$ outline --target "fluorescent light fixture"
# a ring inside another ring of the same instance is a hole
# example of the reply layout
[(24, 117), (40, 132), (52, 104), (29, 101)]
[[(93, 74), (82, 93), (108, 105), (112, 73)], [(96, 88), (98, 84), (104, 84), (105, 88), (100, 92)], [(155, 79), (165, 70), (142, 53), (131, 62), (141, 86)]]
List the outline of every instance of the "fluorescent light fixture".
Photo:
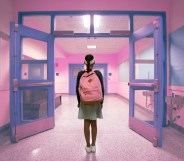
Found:
[(97, 28), (99, 27), (100, 23), (100, 16), (98, 15), (94, 15), (94, 20), (93, 24), (94, 22), (94, 27)]
[(84, 15), (83, 18), (84, 27), (89, 28), (90, 26), (90, 15)]
[[(89, 28), (90, 26), (90, 15), (84, 15), (83, 18), (84, 27)], [(98, 15), (94, 15), (93, 19), (93, 23), (95, 28), (98, 28), (100, 24), (100, 16)]]
[(87, 45), (87, 48), (90, 49), (96, 49), (96, 45)]

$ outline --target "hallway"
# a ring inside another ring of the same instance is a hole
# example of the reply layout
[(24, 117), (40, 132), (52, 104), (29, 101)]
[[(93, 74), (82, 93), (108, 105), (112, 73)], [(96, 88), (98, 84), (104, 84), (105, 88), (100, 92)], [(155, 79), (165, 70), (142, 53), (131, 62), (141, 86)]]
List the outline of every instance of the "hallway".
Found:
[(96, 146), (98, 151), (94, 154), (87, 154), (85, 150), (85, 143), (83, 131), (83, 120), (78, 120), (77, 117), (78, 112), (76, 96), (72, 96), (64, 95), (62, 98), (62, 105), (55, 110), (55, 128), (51, 130), (42, 133), (22, 140), (18, 143), (14, 144), (10, 144), (9, 139), (8, 139), (0, 145), (0, 161), (71, 161), (139, 161), (182, 161), (184, 157), (184, 135), (169, 127), (164, 128), (163, 133), (163, 145), (161, 148), (153, 147), (152, 143), (151, 143), (133, 131), (128, 128), (128, 102), (115, 95), (106, 95), (103, 110), (103, 115), (104, 119), (98, 121), (98, 133)]

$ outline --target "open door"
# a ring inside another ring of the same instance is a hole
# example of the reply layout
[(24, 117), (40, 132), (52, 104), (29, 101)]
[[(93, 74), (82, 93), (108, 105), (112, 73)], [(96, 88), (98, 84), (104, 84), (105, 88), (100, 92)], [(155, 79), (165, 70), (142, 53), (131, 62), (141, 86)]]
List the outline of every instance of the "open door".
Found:
[(50, 129), (54, 127), (54, 39), (53, 35), (48, 34), (28, 27), (11, 22), (11, 26), (10, 31), (11, 35), (10, 50), (10, 109), (11, 139), (12, 142), (18, 142), (19, 140), (30, 136), (44, 131)]
[(163, 61), (164, 56), (163, 37), (163, 23), (161, 17), (155, 21), (138, 30), (130, 36), (130, 66), (129, 95), (129, 127), (133, 130), (138, 133), (152, 142), (154, 146), (162, 146), (162, 128), (163, 120), (164, 98), (164, 73), (163, 75), (165, 69)]

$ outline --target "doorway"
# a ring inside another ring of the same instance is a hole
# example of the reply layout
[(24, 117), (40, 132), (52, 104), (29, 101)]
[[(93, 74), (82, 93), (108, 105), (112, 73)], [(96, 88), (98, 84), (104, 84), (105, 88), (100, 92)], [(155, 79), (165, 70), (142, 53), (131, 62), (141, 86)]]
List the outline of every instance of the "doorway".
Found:
[[(99, 44), (103, 41), (105, 47), (103, 51), (107, 54), (112, 53), (117, 54), (117, 51), (116, 52), (110, 48), (110, 44), (115, 45), (117, 50), (122, 51), (122, 44), (126, 45), (129, 40), (129, 38), (133, 33), (133, 32), (138, 30), (142, 30), (141, 28), (146, 25), (153, 22), (157, 19), (161, 17), (163, 21), (160, 25), (161, 29), (163, 30), (165, 22), (165, 13), (141, 12), (134, 12), (98, 11), (90, 11), (82, 12), (78, 11), (74, 12), (72, 10), (71, 14), (63, 12), (53, 12), (49, 14), (42, 12), (42, 14), (39, 12), (34, 12), (34, 14), (30, 13), (21, 13), (19, 16), (19, 23), (28, 26), (37, 30), (41, 30), (40, 25), (34, 26), (32, 22), (41, 22), (38, 20), (43, 19), (45, 22), (45, 24), (49, 24), (49, 27), (44, 28), (44, 32), (52, 35), (59, 40), (54, 42), (56, 44), (65, 45), (63, 46), (57, 46), (55, 49), (55, 53), (60, 51), (60, 53), (65, 53), (67, 58), (68, 53), (73, 53), (75, 54), (80, 52), (78, 51), (82, 51), (85, 53), (79, 53), (82, 54), (86, 53), (86, 43), (85, 46), (85, 50), (81, 49), (80, 45), (76, 45), (79, 44), (83, 44), (84, 41), (81, 43), (80, 38), (87, 40), (86, 38), (89, 38), (89, 42), (98, 42)], [(100, 15), (103, 23), (105, 27), (101, 30), (96, 27), (92, 22), (89, 23), (87, 28), (81, 27), (81, 23), (76, 24), (76, 27), (73, 23), (74, 21), (79, 22), (86, 14), (91, 20), (95, 20), (95, 15)], [(132, 59), (123, 55), (117, 57), (119, 65), (124, 60), (129, 58), (130, 63), (130, 68), (135, 65), (135, 61), (130, 61)], [(161, 61), (156, 65), (164, 65), (165, 57), (166, 54), (164, 49), (162, 59), (158, 60)], [(165, 89), (164, 85), (165, 81), (162, 75), (159, 83), (163, 84), (159, 90), (164, 91)], [(162, 111), (160, 114), (162, 113), (165, 106), (163, 103), (159, 103), (159, 106)], [(161, 130), (160, 125), (162, 126), (162, 121), (160, 121), (158, 125), (160, 126), (156, 125), (156, 130)], [(164, 93), (161, 98), (164, 100)], [(165, 40), (162, 33), (161, 37)], [(165, 48), (162, 43), (162, 48), (166, 49)], [(133, 45), (130, 50), (134, 49)], [(131, 113), (130, 117), (135, 114)], [(70, 21), (70, 25), (66, 24)], [(112, 41), (104, 41), (104, 39)], [(147, 62), (151, 62), (148, 58)], [(158, 146), (162, 145), (159, 142)], [(100, 50), (99, 54), (103, 50)], [(108, 65), (109, 69), (111, 65)], [(131, 104), (134, 102), (130, 102), (130, 106)], [(158, 117), (163, 117), (162, 115)], [(135, 125), (135, 127), (140, 125)], [(77, 47), (77, 49), (73, 47)], [(119, 48), (121, 45), (121, 49)], [(134, 78), (130, 80), (134, 80)], [(116, 22), (113, 21), (116, 20)]]

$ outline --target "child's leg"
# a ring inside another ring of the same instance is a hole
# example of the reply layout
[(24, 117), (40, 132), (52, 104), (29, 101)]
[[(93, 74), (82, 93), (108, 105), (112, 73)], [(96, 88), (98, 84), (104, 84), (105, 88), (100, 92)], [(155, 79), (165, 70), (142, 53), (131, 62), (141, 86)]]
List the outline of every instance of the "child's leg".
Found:
[(92, 134), (92, 146), (95, 146), (97, 133), (97, 120), (91, 120)]
[(90, 120), (84, 119), (84, 132), (86, 143), (87, 145), (85, 146), (90, 147), (90, 128), (89, 130), (90, 124)]

